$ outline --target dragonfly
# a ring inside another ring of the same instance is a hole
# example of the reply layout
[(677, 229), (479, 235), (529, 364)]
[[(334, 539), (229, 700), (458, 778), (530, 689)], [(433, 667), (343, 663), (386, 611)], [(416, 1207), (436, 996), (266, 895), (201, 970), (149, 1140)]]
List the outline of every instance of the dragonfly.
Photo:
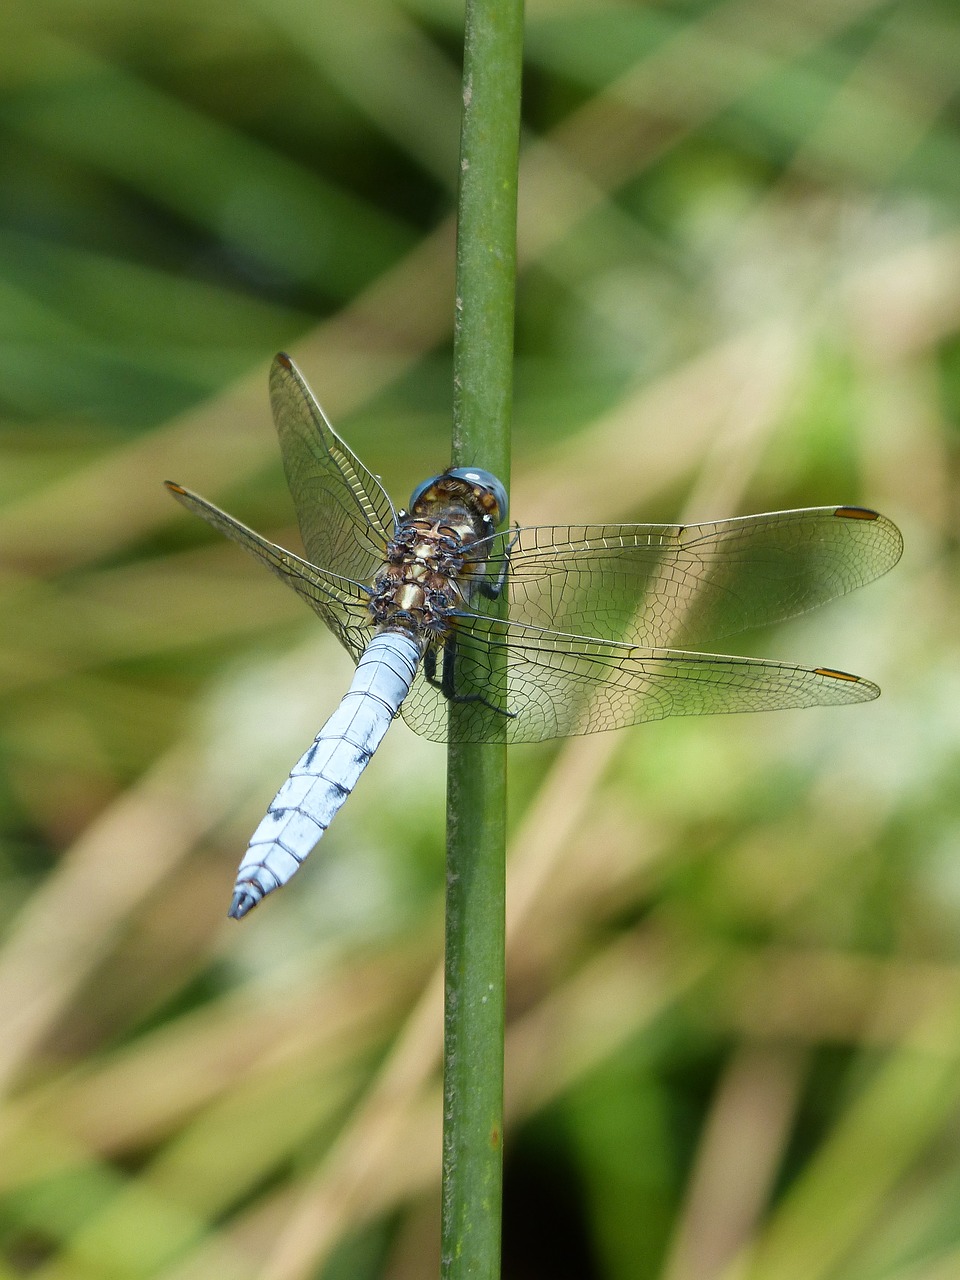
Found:
[(852, 505), (772, 512), (700, 524), (609, 524), (508, 526), (508, 493), (495, 475), (476, 467), (452, 467), (416, 486), (406, 509), (396, 509), (382, 484), (334, 430), (293, 361), (281, 352), (270, 369), (270, 400), (306, 558), (279, 547), (182, 485), (165, 482), (173, 496), (259, 560), (313, 608), (358, 665), (348, 691), (272, 801), (240, 864), (229, 915), (237, 920), (292, 877), (327, 829), (398, 714), (418, 733), (434, 740), (530, 742), (633, 725), (673, 715), (746, 712), (866, 702), (880, 695), (875, 683), (844, 671), (696, 651), (704, 642), (801, 614), (886, 574), (902, 554), (902, 537), (893, 522), (874, 510)]

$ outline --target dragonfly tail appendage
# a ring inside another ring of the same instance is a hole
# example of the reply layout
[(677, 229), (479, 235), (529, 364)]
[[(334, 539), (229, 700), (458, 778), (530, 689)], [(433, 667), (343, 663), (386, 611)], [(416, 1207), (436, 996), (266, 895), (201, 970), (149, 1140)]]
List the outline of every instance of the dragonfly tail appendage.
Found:
[(420, 646), (410, 637), (397, 631), (377, 634), (361, 656), (350, 688), (307, 752), (292, 770), (253, 836), (239, 869), (229, 915), (239, 920), (265, 896), (289, 880), (312, 850), (352, 790), (364, 768), (379, 745), (410, 688), (421, 658)]

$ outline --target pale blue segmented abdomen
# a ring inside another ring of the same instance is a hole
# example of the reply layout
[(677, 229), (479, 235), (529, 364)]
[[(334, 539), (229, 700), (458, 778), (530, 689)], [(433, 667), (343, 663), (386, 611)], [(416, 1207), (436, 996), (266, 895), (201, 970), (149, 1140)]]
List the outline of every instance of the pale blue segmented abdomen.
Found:
[(229, 915), (239, 919), (268, 894), (289, 880), (322, 836), (379, 745), (410, 688), (422, 655), (416, 640), (398, 631), (375, 635), (361, 657), (347, 693), (278, 792), (252, 838), (239, 869)]

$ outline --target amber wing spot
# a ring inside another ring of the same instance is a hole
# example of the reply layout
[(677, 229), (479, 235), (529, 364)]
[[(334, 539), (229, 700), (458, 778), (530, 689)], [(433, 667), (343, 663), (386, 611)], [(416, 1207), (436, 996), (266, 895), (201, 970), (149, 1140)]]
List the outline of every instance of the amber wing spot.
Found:
[(293, 363), (290, 357), (284, 352), (279, 352), (275, 358), (275, 362), (281, 365), (285, 368), (289, 369), (293, 369)]
[(834, 515), (840, 518), (867, 520), (871, 521), (879, 519), (879, 513), (871, 509), (864, 508), (853, 506), (844, 506), (836, 509)]
[(862, 683), (861, 678), (855, 675), (837, 670), (825, 668), (815, 668), (815, 674), (826, 677), (849, 681), (857, 683)]
[(174, 493), (185, 494), (186, 490), (177, 483), (168, 480), (163, 482), (167, 489)]

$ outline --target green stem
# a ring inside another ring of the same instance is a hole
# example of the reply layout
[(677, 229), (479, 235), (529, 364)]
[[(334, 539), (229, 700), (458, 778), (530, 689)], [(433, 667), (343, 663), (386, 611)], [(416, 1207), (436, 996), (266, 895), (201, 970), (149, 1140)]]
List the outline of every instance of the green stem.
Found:
[[(463, 708), (451, 703), (448, 787), (444, 1104), (441, 1276), (446, 1280), (497, 1280), (500, 1274), (504, 997), (504, 894), (506, 751), (504, 742), (472, 744), (457, 742), (457, 725)], [(517, 179), (523, 22), (522, 0), (467, 0), (457, 260), (457, 305), (454, 357), (454, 465), (485, 467), (509, 485), (509, 432), (512, 384)]]

